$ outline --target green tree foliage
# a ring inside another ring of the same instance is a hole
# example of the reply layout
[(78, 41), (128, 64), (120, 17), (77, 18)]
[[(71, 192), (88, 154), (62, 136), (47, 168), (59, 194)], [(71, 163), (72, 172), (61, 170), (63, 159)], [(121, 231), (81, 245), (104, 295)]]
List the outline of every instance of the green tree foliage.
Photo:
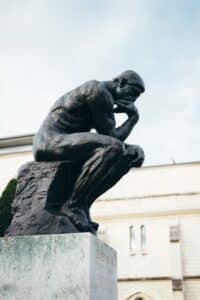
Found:
[(5, 231), (9, 225), (12, 219), (12, 217), (11, 206), (15, 196), (17, 181), (16, 179), (11, 179), (7, 185), (1, 196), (0, 201), (0, 236), (3, 236)]

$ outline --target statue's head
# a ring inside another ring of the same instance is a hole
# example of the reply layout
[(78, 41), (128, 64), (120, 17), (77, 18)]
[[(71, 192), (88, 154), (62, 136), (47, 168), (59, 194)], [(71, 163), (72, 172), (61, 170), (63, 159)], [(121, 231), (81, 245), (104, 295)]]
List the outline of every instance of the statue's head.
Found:
[(140, 77), (141, 76), (134, 71), (130, 70), (122, 72), (119, 76), (118, 76), (113, 79), (113, 81), (115, 84), (115, 99), (132, 99), (132, 101), (135, 101), (140, 95), (142, 93), (145, 91), (145, 85), (143, 79)]

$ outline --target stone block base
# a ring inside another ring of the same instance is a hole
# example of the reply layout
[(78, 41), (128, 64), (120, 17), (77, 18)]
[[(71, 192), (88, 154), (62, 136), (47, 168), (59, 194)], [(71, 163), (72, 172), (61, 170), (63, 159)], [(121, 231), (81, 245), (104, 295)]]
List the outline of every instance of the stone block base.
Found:
[(55, 299), (62, 300), (117, 300), (117, 280), (116, 257), (116, 252), (91, 234), (87, 233), (80, 233), (76, 234), (67, 234), (27, 236), (10, 237), (0, 238), (0, 299), (9, 300), (51, 300)]
[(13, 217), (10, 226), (6, 229), (6, 234), (10, 236), (28, 235), (55, 234), (67, 233), (90, 232), (95, 234), (98, 228), (98, 224), (94, 222), (88, 217), (91, 204), (85, 203), (86, 199), (82, 199), (82, 204), (72, 209), (69, 208), (69, 203), (73, 193), (76, 180), (80, 173), (81, 168), (81, 164), (73, 164), (67, 161), (62, 161), (60, 162), (31, 162), (27, 163), (20, 168), (18, 173), (16, 194), (12, 206)]

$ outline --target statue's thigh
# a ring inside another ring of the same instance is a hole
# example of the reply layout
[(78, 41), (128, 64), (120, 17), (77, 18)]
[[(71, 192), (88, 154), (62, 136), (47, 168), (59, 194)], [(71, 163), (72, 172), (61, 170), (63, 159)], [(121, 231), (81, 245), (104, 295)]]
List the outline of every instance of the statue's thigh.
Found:
[(82, 133), (77, 133), (65, 135), (60, 135), (55, 144), (57, 154), (58, 153), (60, 153), (64, 159), (76, 160), (86, 158), (91, 156), (97, 148), (104, 148), (111, 145), (115, 144), (119, 144), (122, 145), (122, 143), (118, 140), (112, 137), (95, 133), (88, 133), (84, 132)]

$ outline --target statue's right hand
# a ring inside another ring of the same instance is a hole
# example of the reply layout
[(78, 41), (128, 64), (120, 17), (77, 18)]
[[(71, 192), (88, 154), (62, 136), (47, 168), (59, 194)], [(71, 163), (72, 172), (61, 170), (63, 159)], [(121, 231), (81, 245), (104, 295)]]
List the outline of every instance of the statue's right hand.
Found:
[(126, 100), (119, 100), (117, 104), (117, 108), (114, 109), (114, 112), (119, 113), (125, 113), (130, 117), (134, 117), (135, 121), (138, 121), (139, 117), (139, 114), (137, 109), (133, 102)]

